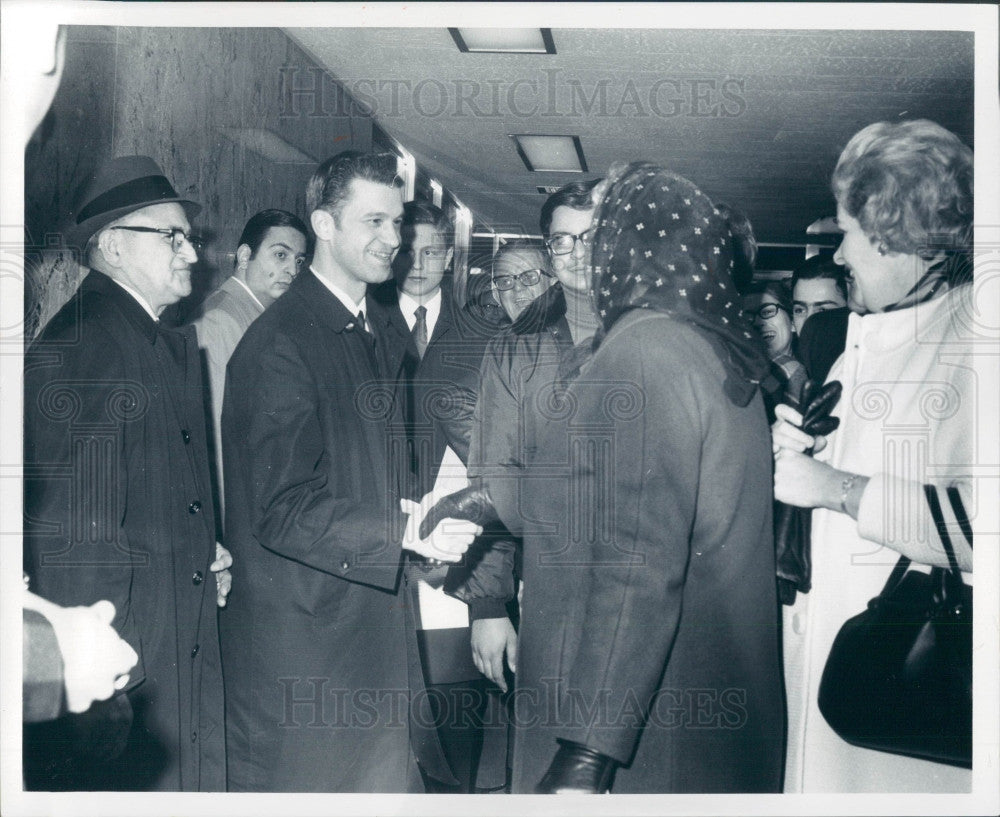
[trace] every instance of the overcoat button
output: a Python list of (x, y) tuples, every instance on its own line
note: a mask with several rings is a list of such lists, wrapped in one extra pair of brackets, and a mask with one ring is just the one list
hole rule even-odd
[(200, 571), (196, 571), (192, 577), (192, 583), (196, 586), (201, 584), (203, 580), (203, 573)]
[(195, 658), (199, 651), (201, 645), (195, 644), (191, 652), (191, 658)]
[(194, 743), (197, 739), (197, 733), (198, 732), (194, 731), (191, 734), (191, 742)]
[(202, 510), (202, 505), (200, 501), (196, 500), (189, 504), (188, 509), (189, 513), (193, 515), (198, 513)]
[(187, 445), (190, 441), (190, 433), (186, 430), (182, 430), (181, 433), (183, 441)]
[(349, 562), (345, 561), (341, 563), (341, 569), (345, 571), (349, 569), (350, 565)]

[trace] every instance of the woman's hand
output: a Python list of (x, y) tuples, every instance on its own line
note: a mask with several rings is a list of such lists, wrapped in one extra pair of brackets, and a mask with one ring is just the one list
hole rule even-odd
[(775, 499), (786, 504), (804, 508), (825, 507), (839, 509), (840, 497), (841, 472), (824, 463), (816, 461), (812, 457), (789, 448), (780, 448), (775, 455), (774, 484)]
[(809, 450), (815, 453), (824, 449), (828, 441), (822, 436), (812, 436), (802, 431), (801, 426), (803, 419), (800, 413), (787, 404), (779, 404), (775, 409), (776, 420), (772, 427), (772, 449), (776, 456), (782, 449), (805, 454)]
[(814, 460), (811, 456), (783, 447), (775, 454), (774, 487), (775, 499), (786, 504), (806, 508), (820, 507), (848, 513), (852, 518), (857, 519), (861, 498), (870, 478), (835, 469), (825, 463)]

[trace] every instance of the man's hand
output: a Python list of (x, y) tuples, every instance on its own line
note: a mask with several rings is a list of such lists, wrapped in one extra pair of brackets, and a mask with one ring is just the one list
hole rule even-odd
[(508, 617), (481, 619), (471, 622), (471, 645), (473, 661), (477, 669), (505, 692), (507, 688), (503, 670), (504, 654), (512, 672), (516, 673), (517, 647), (517, 633)]
[(139, 662), (135, 650), (110, 626), (116, 611), (112, 602), (103, 599), (88, 607), (62, 607), (28, 592), (24, 607), (39, 611), (51, 624), (62, 655), (67, 706), (70, 712), (79, 713), (87, 711), (93, 702), (107, 699), (129, 684), (129, 671)]
[(217, 604), (220, 608), (225, 606), (232, 586), (232, 576), (229, 570), (233, 563), (232, 556), (227, 549), (217, 542), (216, 547), (216, 559), (210, 566), (210, 571), (215, 574), (217, 589)]
[(425, 495), (419, 504), (407, 499), (400, 499), (402, 512), (409, 515), (401, 546), (434, 561), (454, 563), (460, 560), (474, 539), (482, 533), (482, 528), (473, 522), (448, 518), (441, 519), (425, 537), (420, 537), (418, 532), (427, 513), (435, 504), (437, 497), (430, 493)]

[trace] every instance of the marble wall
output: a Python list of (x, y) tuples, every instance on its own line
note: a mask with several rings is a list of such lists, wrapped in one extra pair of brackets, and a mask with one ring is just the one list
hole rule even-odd
[[(236, 242), (246, 220), (260, 209), (278, 207), (304, 216), (304, 186), (317, 161), (346, 148), (369, 149), (373, 122), (341, 92), (310, 56), (278, 29), (221, 28), (141, 28), (78, 26), (68, 30), (65, 74), (50, 111), (25, 152), (25, 209), (28, 280), (25, 290), (28, 338), (71, 295), (80, 279), (79, 252), (64, 246), (61, 237), (78, 192), (102, 162), (113, 156), (135, 153), (151, 155), (179, 191), (205, 207), (194, 226), (209, 239), (197, 269), (195, 292), (189, 302), (178, 306), (174, 318), (180, 319), (231, 270)], [(291, 155), (282, 155), (283, 144), (292, 145)]]

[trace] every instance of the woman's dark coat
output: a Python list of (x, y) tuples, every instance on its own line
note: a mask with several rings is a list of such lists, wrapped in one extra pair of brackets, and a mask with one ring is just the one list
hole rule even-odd
[(549, 765), (561, 739), (579, 742), (621, 762), (612, 792), (780, 792), (784, 724), (771, 525), (771, 464), (769, 435), (759, 395), (741, 409), (722, 392), (725, 373), (714, 350), (697, 331), (666, 316), (639, 310), (621, 318), (559, 403), (552, 406), (515, 506), (508, 497), (497, 498), (504, 520), (513, 512), (525, 527), (523, 570), (524, 590), (517, 679), (514, 792), (530, 793)]

